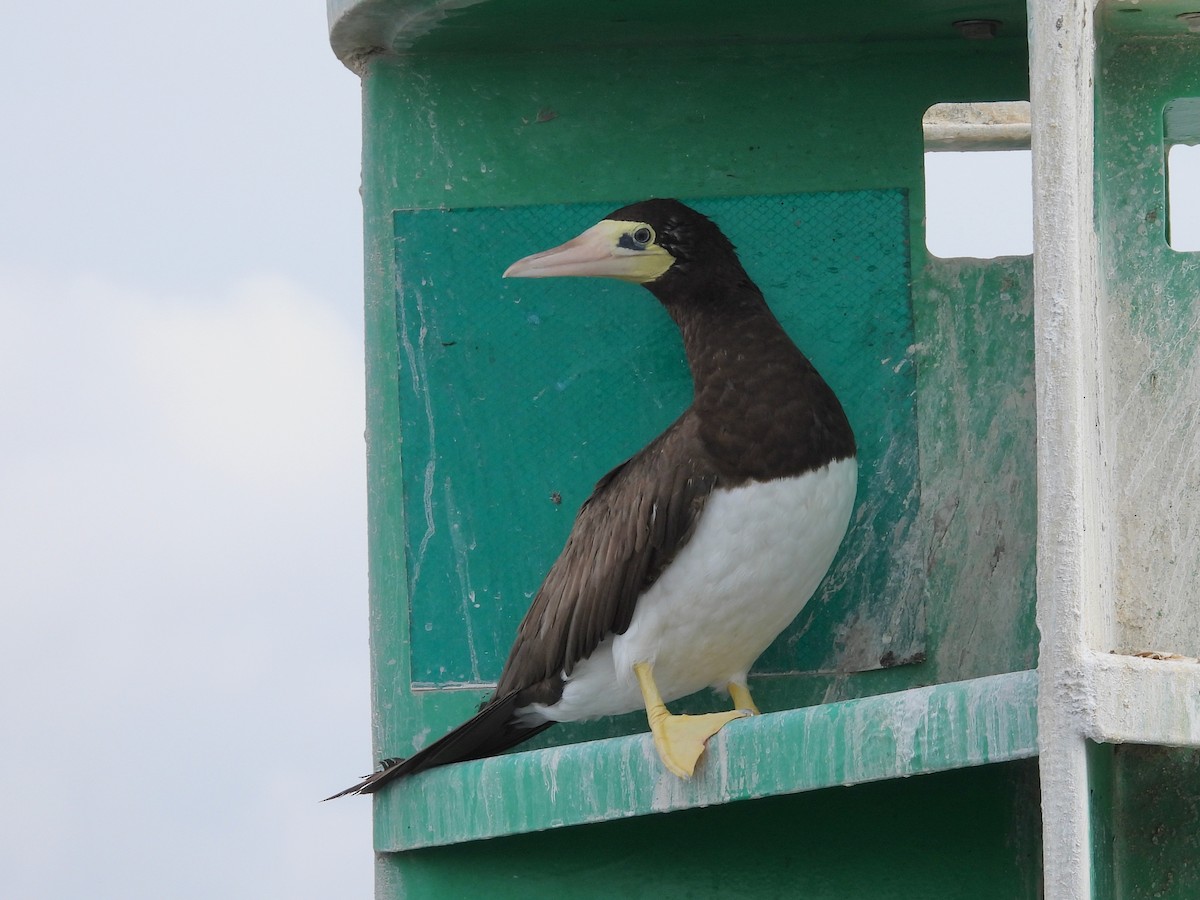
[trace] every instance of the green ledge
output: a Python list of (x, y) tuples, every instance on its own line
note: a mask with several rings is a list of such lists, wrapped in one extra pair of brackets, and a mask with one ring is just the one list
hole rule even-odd
[(1024, 671), (763, 715), (734, 722), (712, 740), (693, 780), (678, 779), (663, 770), (648, 734), (538, 750), (440, 768), (413, 777), (376, 796), (375, 837), (379, 852), (401, 851), (711, 805), (1028, 758), (1037, 755), (1037, 672)]

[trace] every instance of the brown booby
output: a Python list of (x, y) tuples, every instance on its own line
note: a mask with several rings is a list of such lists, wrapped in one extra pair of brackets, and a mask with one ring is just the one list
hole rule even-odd
[[(731, 243), (710, 220), (676, 200), (656, 199), (623, 207), (564, 245), (521, 259), (508, 268), (504, 277), (602, 276), (640, 283), (659, 300), (681, 333), (694, 388), (693, 402), (667, 430), (600, 480), (578, 514), (568, 539), (521, 624), (494, 694), (470, 720), (406, 759), (384, 760), (376, 772), (337, 795), (374, 792), (399, 777), (440, 765), (499, 754), (557, 722), (582, 720), (645, 708), (656, 748), (666, 768), (679, 777), (690, 777), (708, 738), (733, 719), (758, 713), (747, 687), (747, 675), (755, 660), (800, 611), (823, 579), (847, 528), (856, 493), (857, 467), (854, 433), (834, 392), (783, 329), (742, 267)], [(735, 710), (705, 715), (672, 715), (665, 704), (707, 687), (730, 692)]]

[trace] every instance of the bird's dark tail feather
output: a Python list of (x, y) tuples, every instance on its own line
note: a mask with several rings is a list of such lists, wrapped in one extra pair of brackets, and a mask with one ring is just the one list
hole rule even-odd
[(513, 720), (514, 711), (518, 706), (517, 691), (489, 702), (474, 716), (438, 740), (407, 758), (382, 760), (379, 769), (358, 783), (325, 799), (329, 800), (348, 795), (374, 793), (395, 779), (438, 766), (496, 755), (532, 737), (549, 727), (553, 722), (525, 725)]

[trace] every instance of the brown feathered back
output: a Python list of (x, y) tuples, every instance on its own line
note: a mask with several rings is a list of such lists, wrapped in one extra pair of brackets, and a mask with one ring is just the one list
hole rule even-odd
[(712, 463), (698, 448), (696, 417), (687, 413), (644, 449), (603, 477), (581, 508), (562, 553), (548, 573), (519, 629), (499, 682), (497, 696), (521, 690), (525, 702), (554, 703), (561, 694), (561, 675), (568, 674), (610, 634), (623, 634), (629, 626), (637, 599), (658, 577), (690, 538), (702, 509), (717, 482)]

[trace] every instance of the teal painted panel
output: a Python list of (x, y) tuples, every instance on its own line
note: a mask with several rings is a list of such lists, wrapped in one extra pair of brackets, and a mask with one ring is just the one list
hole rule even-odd
[[(503, 282), (499, 275), (512, 260), (571, 238), (618, 205), (604, 204), (400, 211), (394, 218), (405, 534), (411, 607), (411, 681), (418, 686), (481, 685), (496, 680), (516, 627), (595, 481), (666, 427), (690, 401), (690, 382), (675, 326), (641, 287), (594, 279)], [(913, 330), (909, 287), (907, 195), (903, 190), (879, 190), (691, 200), (722, 226), (784, 325), (842, 397), (860, 443), (860, 496), (850, 535), (826, 583), (802, 615), (761, 659), (757, 673), (863, 670), (919, 658), (924, 648), (924, 566), (913, 526), (919, 507)]]
[(693, 779), (682, 781), (664, 770), (648, 734), (522, 752), (430, 770), (400, 782), (376, 796), (376, 850), (408, 850), (526, 832), (712, 806), (727, 803), (1028, 758), (1037, 754), (1037, 676), (1032, 670), (763, 715), (733, 722), (712, 739)]

